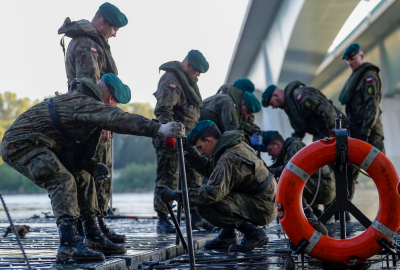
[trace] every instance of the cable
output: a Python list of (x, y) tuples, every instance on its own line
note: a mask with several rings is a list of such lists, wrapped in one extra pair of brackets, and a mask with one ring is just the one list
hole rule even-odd
[(10, 214), (3, 197), (1, 193), (0, 194), (0, 198), (2, 202), (4, 208), (8, 218), (11, 226), (15, 235), (16, 235), (16, 238), (21, 250), (27, 264), (29, 270), (32, 270), (31, 266), (29, 262), (25, 252), (21, 241), (17, 231), (16, 230), (14, 226), (14, 224), (11, 218)]

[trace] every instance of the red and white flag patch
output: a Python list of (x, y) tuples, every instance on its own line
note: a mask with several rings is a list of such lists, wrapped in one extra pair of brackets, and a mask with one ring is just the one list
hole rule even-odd
[(302, 95), (300, 95), (302, 94), (298, 95), (297, 99), (300, 100), (302, 99)]
[(365, 80), (369, 83), (373, 81), (373, 79), (372, 78), (368, 78)]
[(96, 49), (92, 47), (91, 48), (91, 52), (96, 53), (97, 53), (97, 49)]
[(236, 108), (237, 107), (236, 104), (233, 104), (233, 107)]
[(175, 89), (177, 87), (175, 85), (171, 84), (168, 86), (172, 89)]

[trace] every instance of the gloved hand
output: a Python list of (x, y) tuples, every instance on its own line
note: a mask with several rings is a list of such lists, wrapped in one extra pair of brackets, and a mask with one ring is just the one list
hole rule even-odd
[(262, 135), (259, 133), (254, 133), (251, 138), (251, 142), (253, 146), (261, 146), (263, 144)]
[(183, 137), (182, 138), (183, 150), (190, 154), (195, 148), (194, 146), (188, 144), (187, 139), (187, 137), (185, 136)]
[(171, 137), (172, 138), (179, 138), (183, 136), (185, 132), (184, 125), (180, 122), (170, 122), (165, 124), (164, 125), (163, 123), (159, 129), (158, 133), (163, 136), (167, 138)]
[(169, 147), (170, 148), (175, 149), (176, 145), (176, 138), (166, 138), (165, 145), (165, 147)]
[(92, 174), (95, 179), (95, 181), (100, 182), (108, 179), (109, 177), (110, 179), (110, 172), (108, 168), (105, 164), (101, 163), (96, 163), (93, 168), (93, 172)]
[(368, 136), (364, 135), (361, 135), (361, 137), (360, 135), (358, 139), (368, 143)]
[(164, 202), (167, 203), (171, 201), (175, 200), (179, 202), (182, 201), (182, 195), (177, 192), (179, 191), (174, 191), (167, 187), (163, 185), (157, 185), (155, 189), (155, 192), (159, 199)]

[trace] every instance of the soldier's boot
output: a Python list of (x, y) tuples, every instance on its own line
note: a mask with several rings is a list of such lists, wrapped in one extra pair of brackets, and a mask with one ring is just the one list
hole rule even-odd
[(234, 244), (229, 247), (229, 252), (237, 252), (248, 251), (252, 250), (257, 247), (261, 247), (266, 244), (268, 243), (269, 239), (265, 231), (249, 222), (245, 221), (236, 229), (238, 230), (244, 234), (243, 238), (242, 239), (239, 244)]
[(84, 234), (83, 229), (82, 220), (78, 218), (75, 222), (77, 230), (79, 235), (82, 239), (84, 238)]
[(203, 228), (209, 230), (214, 228), (214, 226), (210, 223), (204, 219), (196, 212), (195, 212), (191, 214), (191, 221), (192, 229), (198, 229)]
[(86, 246), (91, 249), (97, 251), (104, 253), (106, 255), (117, 254), (121, 254), (126, 253), (126, 248), (121, 245), (117, 245), (113, 243), (105, 236), (100, 227), (97, 217), (93, 217), (84, 221), (83, 222), (83, 228), (85, 236), (83, 241)]
[(111, 242), (116, 243), (125, 243), (127, 240), (126, 236), (122, 234), (118, 234), (113, 231), (113, 230), (109, 228), (105, 222), (104, 218), (102, 216), (98, 216), (98, 221), (101, 229), (104, 234)]
[(157, 213), (158, 218), (157, 223), (157, 233), (164, 234), (174, 234), (176, 233), (176, 229), (170, 222), (167, 215), (163, 213), (159, 212), (160, 213)]
[(56, 256), (57, 262), (63, 262), (75, 260), (78, 261), (105, 261), (105, 256), (101, 252), (97, 252), (92, 250), (88, 248), (83, 244), (81, 239), (78, 234), (74, 220), (64, 221), (58, 225), (58, 227), (60, 242)]
[(318, 205), (312, 205), (311, 207), (313, 211), (313, 212), (316, 216), (318, 219), (322, 214), (323, 213), (318, 207)]
[(228, 249), (231, 245), (239, 243), (238, 242), (238, 235), (235, 229), (227, 228), (229, 229), (221, 229), (220, 233), (213, 239), (211, 240), (207, 240), (204, 245), (205, 250), (206, 249)]

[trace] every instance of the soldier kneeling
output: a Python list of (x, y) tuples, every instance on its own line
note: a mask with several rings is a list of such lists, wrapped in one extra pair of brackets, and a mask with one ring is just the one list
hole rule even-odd
[[(272, 174), (268, 170), (263, 160), (258, 157), (250, 145), (243, 142), (244, 136), (243, 130), (227, 131), (221, 134), (214, 122), (208, 120), (199, 122), (187, 136), (187, 142), (184, 147), (186, 152), (185, 158), (194, 169), (209, 179), (207, 183), (197, 188), (188, 189), (190, 206), (196, 206), (198, 214), (212, 224), (223, 229), (215, 239), (206, 242), (204, 247), (210, 249), (218, 249), (229, 248), (229, 252), (240, 251), (248, 251), (266, 244), (269, 239), (265, 231), (258, 227), (271, 223), (276, 217), (276, 193), (277, 185)], [(162, 201), (167, 202), (174, 200), (181, 201), (181, 194), (164, 186), (158, 186), (157, 194)], [(239, 244), (236, 229), (245, 235)]]

